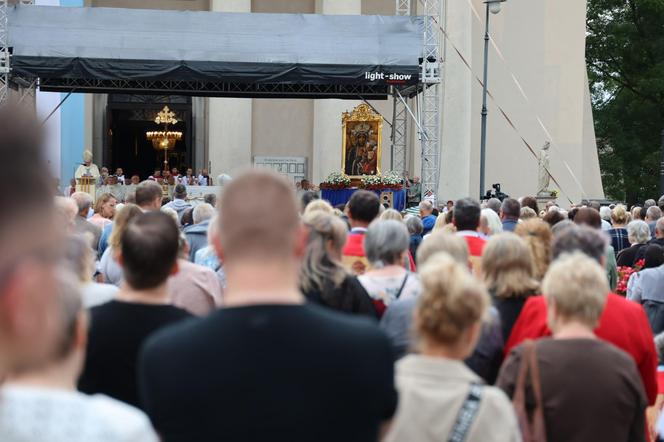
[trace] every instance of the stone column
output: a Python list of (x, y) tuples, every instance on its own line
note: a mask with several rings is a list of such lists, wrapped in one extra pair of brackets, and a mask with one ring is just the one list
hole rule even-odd
[[(471, 147), (472, 119), (480, 116), (473, 113), (472, 99), (473, 77), (449, 44), (451, 40), (467, 58), (472, 56), (472, 41), (473, 19), (471, 10), (465, 2), (448, 2), (447, 7), (446, 27), (449, 33), (449, 41), (445, 40), (447, 58), (444, 71), (442, 117), (441, 170), (438, 194), (440, 202), (470, 196), (474, 198), (478, 197), (476, 188), (470, 186), (471, 176), (471, 168), (479, 165), (471, 160)], [(472, 58), (467, 61), (472, 64)]]
[[(224, 98), (210, 98), (208, 109), (208, 156), (211, 167), (210, 174), (214, 177), (222, 173), (228, 173), (232, 175), (242, 169), (250, 166), (252, 158), (252, 99)], [(251, 12), (251, 0), (210, 0), (211, 10), (217, 12)]]
[[(319, 99), (314, 101), (313, 146), (313, 156), (310, 160), (310, 177), (313, 183), (317, 184), (324, 180), (329, 173), (335, 171), (341, 171), (342, 153), (341, 155), (342, 137), (341, 114), (345, 111), (351, 111), (360, 101), (331, 99)], [(361, 14), (361, 0), (316, 0), (316, 14)], [(383, 153), (389, 155), (389, 138), (383, 141)]]

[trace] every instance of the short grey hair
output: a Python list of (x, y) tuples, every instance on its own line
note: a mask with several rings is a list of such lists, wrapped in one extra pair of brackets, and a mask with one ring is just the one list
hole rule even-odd
[(578, 226), (570, 223), (570, 225), (554, 233), (554, 239), (552, 247), (552, 254), (554, 260), (566, 253), (580, 252), (600, 263), (601, 263), (606, 253), (608, 242), (607, 236), (602, 232), (596, 229), (586, 226)]
[(409, 245), (409, 235), (405, 223), (392, 220), (377, 220), (370, 225), (365, 236), (365, 250), (366, 256), (370, 263), (375, 267), (382, 267), (399, 263), (402, 253), (408, 249)]
[(194, 207), (192, 216), (194, 224), (198, 224), (211, 219), (214, 217), (215, 211), (214, 207), (207, 203), (203, 203)]
[(486, 206), (486, 208), (493, 210), (495, 213), (499, 215), (501, 210), (502, 205), (501, 201), (497, 198), (491, 198), (487, 201)]
[(611, 222), (611, 214), (612, 212), (610, 207), (606, 206), (602, 206), (599, 211), (600, 216), (602, 220), (604, 220), (608, 222)]
[(644, 244), (648, 242), (651, 238), (651, 234), (650, 229), (648, 225), (645, 221), (640, 220), (631, 221), (627, 226), (628, 237), (631, 244)]
[(653, 221), (657, 221), (658, 219), (662, 217), (662, 212), (660, 208), (654, 205), (647, 209), (646, 215), (646, 219), (647, 218)]
[(76, 192), (71, 195), (71, 199), (77, 204), (78, 214), (85, 210), (89, 210), (91, 208), (93, 201), (92, 196), (87, 193), (83, 192)]
[(646, 210), (647, 209), (653, 206), (656, 206), (657, 202), (653, 199), (649, 199), (645, 201), (643, 206)]
[(659, 219), (656, 224), (656, 232), (657, 230), (660, 234), (664, 234), (664, 217), (663, 217)]
[(434, 209), (433, 203), (432, 202), (428, 200), (424, 200), (419, 203), (419, 208), (424, 210), (431, 211)]
[(409, 234), (413, 235), (416, 234), (421, 234), (423, 231), (423, 225), (422, 220), (418, 217), (413, 216), (409, 216), (405, 219), (405, 223), (408, 230)]
[[(542, 293), (550, 306), (554, 302), (559, 315), (568, 319), (575, 319), (592, 328), (596, 327), (605, 305), (609, 288), (608, 282), (604, 269), (595, 261), (579, 252), (566, 254), (553, 263), (549, 269), (542, 283)], [(549, 317), (549, 328), (553, 326)]]

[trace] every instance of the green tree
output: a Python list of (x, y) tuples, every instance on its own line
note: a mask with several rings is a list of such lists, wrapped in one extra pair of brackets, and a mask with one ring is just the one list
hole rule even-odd
[(586, 53), (599, 154), (605, 192), (609, 197), (626, 201), (631, 204), (650, 198), (657, 198), (659, 193), (660, 135), (664, 127), (664, 0), (588, 0)]

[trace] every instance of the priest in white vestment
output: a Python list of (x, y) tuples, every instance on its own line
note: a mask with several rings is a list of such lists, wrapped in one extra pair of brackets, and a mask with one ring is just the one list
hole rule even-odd
[(85, 176), (90, 177), (94, 177), (95, 181), (99, 178), (100, 174), (98, 167), (92, 163), (93, 156), (91, 151), (85, 150), (83, 156), (84, 162), (77, 169), (75, 173), (75, 178), (78, 179)]

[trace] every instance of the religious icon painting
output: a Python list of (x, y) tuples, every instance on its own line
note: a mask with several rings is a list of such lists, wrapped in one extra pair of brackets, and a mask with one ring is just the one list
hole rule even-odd
[(374, 111), (368, 104), (360, 104), (351, 112), (344, 112), (342, 116), (342, 172), (353, 178), (358, 178), (364, 175), (380, 175), (381, 154), (382, 116)]

